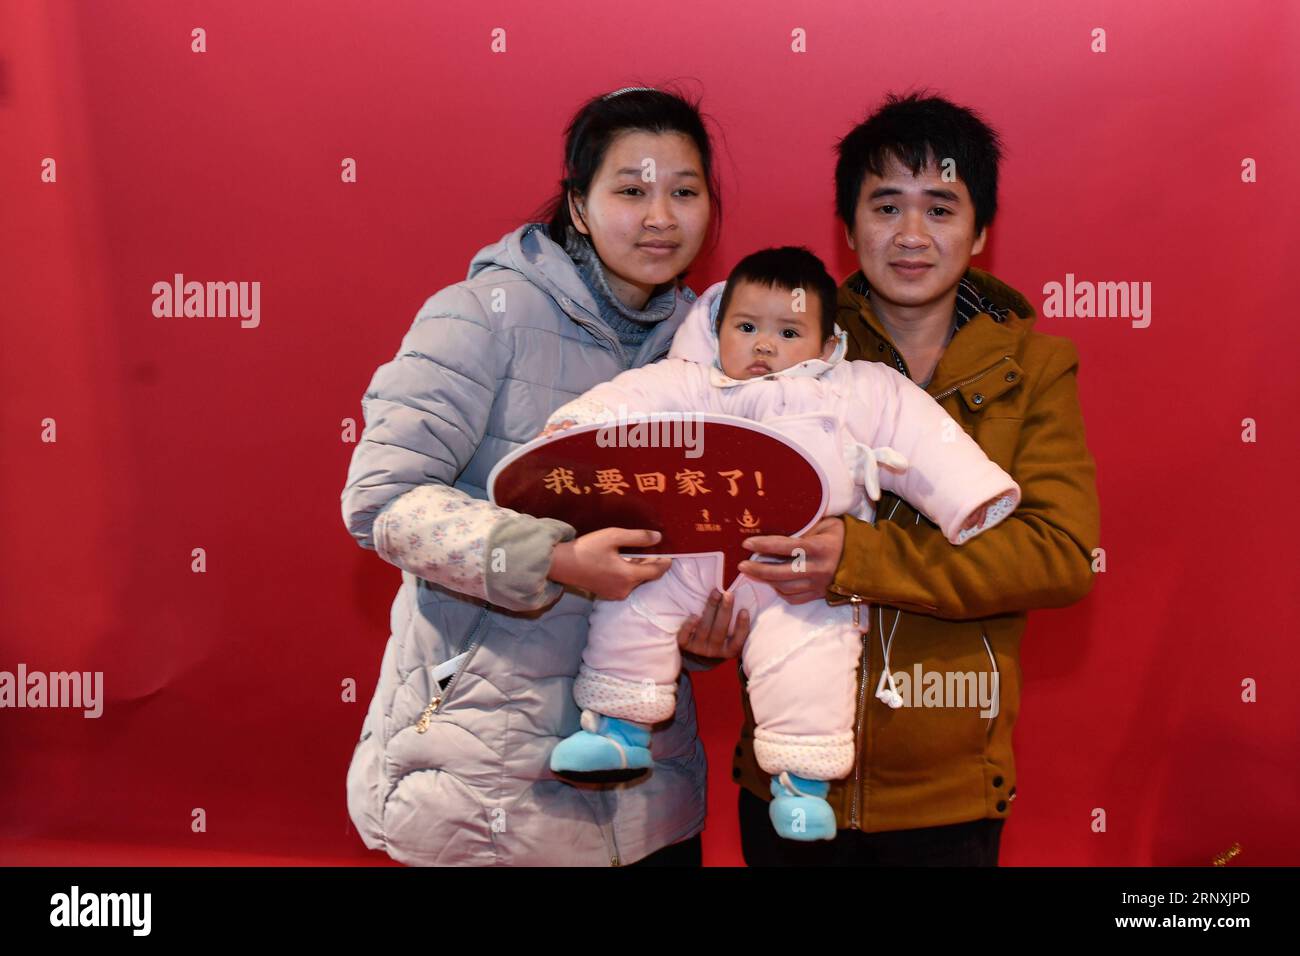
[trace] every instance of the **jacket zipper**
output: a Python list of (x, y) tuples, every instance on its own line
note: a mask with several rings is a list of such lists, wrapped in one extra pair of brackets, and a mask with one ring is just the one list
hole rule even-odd
[(1005, 355), (992, 365), (973, 376), (948, 388), (932, 397), (937, 401), (952, 394), (961, 388), (978, 380), (1011, 358), (1011, 355)]
[[(863, 644), (863, 649), (860, 660), (860, 685), (858, 693), (857, 712), (855, 727), (855, 742), (863, 740), (863, 725), (865, 717), (865, 694), (869, 679), (870, 635), (868, 631), (861, 631), (860, 625), (860, 617), (861, 605), (867, 600), (858, 594), (848, 594), (850, 602), (853, 606), (853, 623), (860, 630)], [(855, 752), (854, 773), (854, 785), (850, 816), (850, 828), (859, 828), (859, 819), (858, 810), (862, 790), (861, 775), (862, 755)], [(900, 498), (885, 520), (891, 520), (901, 501)], [(830, 589), (842, 594), (847, 593), (832, 585)], [(878, 511), (871, 522), (874, 526), (879, 517)], [(883, 630), (883, 616), (879, 625)], [(882, 677), (884, 663), (882, 659)]]
[[(862, 636), (863, 649), (860, 661), (860, 684), (858, 694), (855, 728), (855, 740), (861, 740), (865, 715), (865, 694), (869, 678), (869, 634), (864, 632)], [(850, 827), (859, 828), (859, 806), (862, 789), (861, 774), (861, 754), (857, 754), (854, 767), (854, 785), (850, 816)], [(1008, 360), (1012, 356), (1006, 355), (992, 365), (971, 377), (933, 396), (936, 401), (981, 378)], [(861, 604), (866, 600), (861, 596), (831, 585), (829, 589), (839, 594), (847, 596), (854, 609), (854, 624), (858, 623)]]
[[(626, 352), (622, 344), (604, 322), (597, 317), (592, 319), (586, 309), (573, 299), (562, 295), (561, 308), (574, 322), (588, 330), (595, 337), (602, 340), (610, 346), (620, 365), (627, 370), (631, 358)], [(569, 311), (566, 304), (572, 307), (574, 311)], [(585, 313), (577, 316), (576, 312)]]
[[(857, 712), (855, 724), (855, 740), (862, 740), (862, 727), (865, 714), (864, 702), (869, 675), (869, 633), (862, 631), (861, 636), (863, 647), (860, 662), (860, 684), (857, 703)], [(859, 796), (861, 789), (861, 768), (862, 762), (860, 753), (854, 763), (854, 785), (850, 818), (850, 827), (857, 828), (859, 823), (858, 816)], [(863, 599), (857, 595), (850, 595), (850, 602), (853, 606), (854, 622), (857, 624)]]
[[(613, 824), (614, 815), (607, 789), (587, 790), (583, 789), (580, 794), (592, 811), (592, 820), (600, 827), (612, 868), (621, 866), (621, 859)], [(601, 822), (602, 813), (608, 822)]]
[(606, 826), (608, 830), (610, 843), (612, 848), (611, 867), (617, 867), (621, 866), (621, 862), (612, 820), (613, 818), (611, 814), (610, 821)]
[(435, 694), (423, 711), (416, 725), (417, 733), (423, 734), (427, 731), (433, 715), (439, 711), (443, 701), (449, 696), (459, 677), (472, 658), (474, 652), (481, 641), (479, 633), (488, 613), (488, 607), (486, 603), (481, 606), (479, 617), (466, 642), (457, 653), (466, 653), (466, 657), (459, 666), (444, 690), (435, 687)]
[[(585, 316), (580, 317), (570, 312), (566, 312), (573, 320), (610, 345), (621, 366), (626, 370), (632, 368), (636, 357), (628, 351), (617, 337), (599, 317), (593, 319)], [(658, 361), (667, 356), (671, 348), (672, 337), (657, 356), (650, 359), (650, 362)], [(570, 297), (569, 301), (574, 309), (586, 313), (586, 309)], [(690, 305), (696, 300), (691, 300)]]

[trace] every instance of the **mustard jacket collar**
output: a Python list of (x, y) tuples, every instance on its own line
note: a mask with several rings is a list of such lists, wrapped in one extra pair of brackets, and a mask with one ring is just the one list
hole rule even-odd
[[(986, 312), (978, 314), (956, 333), (942, 355), (926, 390), (932, 394), (945, 391), (1003, 358), (1017, 354), (1023, 338), (1032, 329), (1037, 317), (1035, 310), (1020, 292), (980, 269), (970, 267), (965, 276), (998, 307), (1011, 309), (1004, 322), (997, 322)], [(856, 343), (862, 357), (875, 358), (876, 340), (895, 351), (896, 345), (870, 306), (868, 297), (855, 291), (862, 274), (860, 270), (851, 275), (839, 286), (837, 322)]]

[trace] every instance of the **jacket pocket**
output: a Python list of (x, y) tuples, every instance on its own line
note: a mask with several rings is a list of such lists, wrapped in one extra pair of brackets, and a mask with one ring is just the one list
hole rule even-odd
[[(905, 704), (896, 710), (871, 697), (873, 736), (871, 757), (881, 770), (902, 773), (908, 778), (925, 779), (936, 775), (948, 777), (985, 753), (1000, 709), (996, 659), (990, 657), (979, 621), (943, 622), (936, 627), (933, 619), (919, 618), (917, 631), (907, 635), (900, 631), (891, 651), (890, 667)], [(881, 680), (878, 666), (871, 674), (867, 694), (873, 696)], [(873, 630), (881, 626), (878, 614), (872, 617)], [(882, 625), (888, 630), (891, 621), (887, 615)], [(918, 658), (908, 654), (924, 648)]]
[(429, 687), (430, 698), (417, 720), (415, 725), (417, 733), (424, 734), (433, 721), (456, 692), (465, 670), (472, 661), (475, 653), (485, 634), (489, 607), (486, 602), (482, 602), (473, 625), (457, 649), (451, 656), (455, 657), (465, 653), (465, 658), (447, 682), (443, 685), (432, 679), (432, 671), (443, 661), (431, 661), (425, 664), (430, 674)]
[(981, 709), (980, 714), (986, 722), (985, 737), (986, 741), (992, 737), (1001, 713), (1002, 689), (1002, 675), (985, 627), (981, 623), (978, 628), (983, 647), (988, 656), (990, 668), (986, 682), (979, 687)]
[(385, 782), (381, 773), (378, 740), (367, 727), (356, 745), (346, 776), (346, 801), (350, 819), (367, 847), (376, 850), (384, 849), (384, 839), (382, 826), (383, 800), (382, 795)]
[(959, 732), (963, 756), (979, 756), (986, 753), (1000, 712), (1001, 695), (999, 666), (982, 622), (978, 621), (956, 622), (960, 638), (960, 661), (952, 665), (955, 672), (952, 676), (953, 687), (959, 687), (953, 700), (947, 701), (959, 723), (960, 730), (954, 725), (954, 732)]
[(487, 810), (470, 787), (456, 775), (440, 769), (421, 769), (404, 774), (385, 801), (383, 808), (383, 828), (387, 851), (392, 858), (408, 865), (417, 866), (451, 865), (470, 866), (490, 865), (496, 862), (492, 823)]

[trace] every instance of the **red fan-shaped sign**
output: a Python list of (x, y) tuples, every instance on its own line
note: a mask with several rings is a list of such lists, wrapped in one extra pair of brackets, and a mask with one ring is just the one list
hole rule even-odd
[(738, 562), (755, 556), (739, 543), (751, 535), (799, 535), (822, 515), (828, 496), (826, 475), (796, 442), (758, 423), (726, 415), (655, 413), (621, 425), (586, 425), (528, 443), (500, 460), (488, 477), (488, 493), (492, 503), (538, 517), (552, 517), (571, 524), (580, 535), (608, 527), (657, 530), (663, 534), (659, 544), (625, 553), (675, 556), (718, 555), (718, 588), (729, 587), (739, 578)]

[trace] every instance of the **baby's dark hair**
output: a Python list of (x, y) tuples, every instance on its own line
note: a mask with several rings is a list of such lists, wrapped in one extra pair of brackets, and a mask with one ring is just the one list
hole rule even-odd
[(833, 334), (837, 300), (837, 285), (826, 269), (821, 259), (803, 246), (784, 246), (760, 250), (741, 259), (728, 276), (719, 307), (717, 322), (718, 327), (725, 316), (734, 290), (740, 282), (751, 282), (770, 288), (804, 291), (806, 300), (816, 297), (817, 303), (808, 302), (808, 308), (820, 309), (820, 328), (823, 341)]

